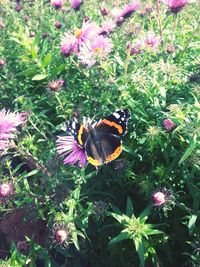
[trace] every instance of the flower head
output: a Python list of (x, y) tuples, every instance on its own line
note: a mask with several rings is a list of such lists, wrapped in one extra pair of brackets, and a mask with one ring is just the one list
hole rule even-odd
[(71, 33), (65, 33), (64, 37), (62, 38), (61, 45), (61, 50), (62, 54), (67, 55), (69, 55), (73, 53), (77, 54), (79, 50), (79, 46), (86, 42), (88, 40), (92, 38), (97, 35), (99, 31), (99, 27), (95, 24), (97, 23), (87, 21), (87, 22), (84, 21), (82, 25), (82, 28), (75, 28), (73, 34)]
[(58, 136), (57, 143), (57, 151), (60, 156), (64, 156), (65, 157), (63, 163), (66, 164), (73, 165), (77, 163), (78, 163), (79, 166), (85, 166), (87, 162), (86, 154), (84, 149), (78, 146), (78, 145), (72, 136)]
[(126, 47), (130, 52), (129, 51), (130, 55), (136, 55), (140, 53), (142, 48), (142, 42), (139, 40), (137, 40), (131, 44), (130, 42), (127, 42)]
[(138, 2), (134, 0), (128, 4), (124, 6), (122, 10), (118, 9), (114, 9), (112, 13), (112, 14), (114, 17), (115, 22), (119, 24), (120, 23), (125, 19), (123, 18), (127, 18), (128, 17), (135, 11), (139, 8), (141, 4)]
[(71, 8), (75, 10), (78, 10), (79, 9), (81, 4), (82, 4), (82, 0), (71, 0)]
[(157, 48), (160, 42), (160, 38), (156, 36), (152, 33), (148, 33), (147, 37), (144, 39), (144, 44), (145, 44), (154, 50)]
[(15, 7), (15, 9), (18, 13), (21, 9), (21, 7), (18, 3)]
[(163, 3), (167, 5), (172, 13), (177, 13), (186, 5), (191, 1), (189, 0), (161, 0)]
[(57, 21), (56, 20), (55, 27), (58, 29), (60, 29), (62, 26), (61, 22)]
[(112, 47), (112, 43), (109, 39), (102, 36), (96, 36), (96, 38), (89, 40), (84, 44), (80, 47), (80, 51), (78, 55), (78, 57), (81, 63), (86, 65), (89, 67), (90, 67), (96, 63), (99, 59), (105, 59), (107, 56), (111, 51)]
[(176, 124), (170, 119), (164, 119), (163, 122), (163, 127), (167, 132), (171, 132), (172, 131), (176, 128)]
[(9, 140), (14, 138), (14, 132), (18, 131), (16, 130), (17, 127), (25, 122), (27, 114), (25, 113), (18, 113), (7, 111), (4, 109), (2, 110), (0, 110), (0, 151), (6, 148), (9, 144)]
[(154, 206), (161, 207), (166, 206), (172, 204), (174, 204), (174, 200), (175, 200), (173, 195), (172, 195), (171, 191), (170, 191), (165, 188), (163, 188), (163, 189), (155, 191), (152, 195), (153, 203), (154, 201)]
[(109, 12), (108, 8), (104, 7), (102, 7), (101, 10), (101, 14), (104, 16), (108, 15)]
[(0, 67), (4, 66), (5, 64), (5, 60), (0, 58)]
[(60, 79), (58, 80), (53, 80), (48, 83), (48, 89), (54, 91), (59, 91), (61, 89), (65, 82), (65, 81)]
[(59, 9), (61, 9), (62, 8), (64, 4), (64, 0), (51, 0), (51, 4), (54, 8)]
[(58, 245), (61, 245), (65, 247), (69, 247), (68, 246), (70, 242), (71, 235), (71, 231), (69, 227), (64, 223), (66, 222), (59, 222), (53, 225), (53, 237), (54, 241), (52, 241)]
[(6, 182), (1, 184), (0, 185), (0, 202), (5, 203), (6, 203), (13, 194), (14, 192), (14, 188), (12, 183)]
[(116, 23), (112, 20), (108, 20), (110, 21), (104, 21), (101, 26), (99, 33), (99, 34), (106, 35), (113, 31), (114, 31), (115, 27), (116, 29)]
[(106, 202), (99, 200), (101, 201), (94, 201), (93, 206), (93, 215), (95, 218), (95, 219), (99, 221), (100, 220), (104, 220), (104, 219), (109, 208), (108, 202), (107, 204)]

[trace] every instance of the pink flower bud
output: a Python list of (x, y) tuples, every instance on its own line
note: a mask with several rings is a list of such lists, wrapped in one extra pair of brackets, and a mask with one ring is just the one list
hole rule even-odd
[(62, 25), (58, 20), (55, 24), (55, 26), (58, 30), (59, 29), (63, 26)]
[(164, 119), (163, 122), (163, 128), (168, 132), (170, 132), (174, 130), (176, 126), (176, 124), (170, 119)]
[(11, 184), (7, 183), (3, 183), (5, 184), (1, 184), (0, 187), (0, 197), (7, 197), (11, 195), (12, 193), (12, 188)]
[(68, 236), (68, 234), (65, 230), (61, 229), (58, 229), (55, 234), (55, 237), (56, 241), (62, 243), (66, 240), (67, 240)]
[(108, 8), (104, 7), (102, 8), (101, 9), (101, 13), (103, 16), (108, 15), (109, 11)]
[(0, 60), (0, 67), (4, 66), (5, 64), (5, 60), (1, 59)]
[(162, 205), (166, 203), (166, 194), (165, 194), (162, 192), (157, 192), (153, 195), (153, 199), (156, 206), (158, 206)]

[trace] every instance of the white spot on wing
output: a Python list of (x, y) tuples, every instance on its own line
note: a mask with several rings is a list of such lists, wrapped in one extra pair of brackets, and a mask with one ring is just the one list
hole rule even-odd
[(72, 128), (75, 129), (76, 129), (76, 122), (74, 120), (72, 123)]
[(113, 115), (114, 116), (118, 119), (120, 118), (120, 114), (116, 112), (114, 112)]

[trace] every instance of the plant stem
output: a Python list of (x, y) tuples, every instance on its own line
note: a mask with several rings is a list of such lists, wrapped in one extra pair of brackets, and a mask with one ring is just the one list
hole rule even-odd
[(64, 108), (62, 103), (59, 97), (59, 93), (57, 92), (55, 92), (55, 96), (57, 100), (58, 101), (60, 106), (66, 120), (66, 116)]
[(50, 177), (54, 176), (53, 175), (53, 174), (49, 172), (43, 164), (39, 163), (37, 159), (34, 159), (33, 155), (29, 152), (25, 152), (26, 148), (22, 145), (21, 146), (23, 147), (24, 151), (19, 148), (18, 147), (14, 142), (13, 142), (11, 146), (13, 148), (24, 158), (32, 164), (37, 168), (44, 174)]
[(163, 32), (161, 19), (160, 14), (159, 4), (159, 0), (156, 0), (156, 6), (157, 14), (157, 18), (159, 29), (161, 40), (162, 49), (163, 61), (166, 62), (165, 54), (164, 54), (165, 52), (163, 40)]

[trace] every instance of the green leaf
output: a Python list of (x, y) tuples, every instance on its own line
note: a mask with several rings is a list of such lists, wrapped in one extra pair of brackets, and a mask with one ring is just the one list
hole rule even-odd
[(130, 239), (130, 234), (127, 232), (122, 232), (119, 234), (109, 242), (109, 245), (111, 245), (119, 242), (125, 240)]
[(52, 57), (51, 53), (49, 53), (43, 58), (42, 63), (42, 67), (46, 67), (48, 64), (49, 66), (49, 64), (51, 61)]
[(198, 216), (194, 214), (192, 215), (191, 215), (188, 223), (188, 227), (191, 235), (191, 233), (192, 233), (195, 226), (196, 221)]
[(180, 165), (181, 164), (186, 160), (193, 151), (194, 150), (196, 146), (196, 141), (195, 143), (196, 139), (195, 141), (196, 138), (194, 136), (194, 138), (190, 143), (188, 147), (183, 155), (180, 160), (178, 164)]
[(44, 80), (44, 79), (48, 77), (48, 75), (46, 74), (39, 74), (35, 75), (32, 79), (34, 81)]
[(115, 213), (110, 212), (112, 213), (108, 213), (117, 220), (120, 224), (124, 224), (124, 223), (129, 221), (131, 219), (129, 217), (123, 214), (124, 215), (120, 215)]
[(132, 202), (130, 198), (130, 197), (127, 198), (127, 202), (126, 215), (130, 217), (131, 217), (133, 213), (133, 207)]
[(24, 175), (24, 177), (29, 177), (34, 175), (39, 172), (38, 171), (37, 169), (34, 170)]
[(136, 250), (138, 254), (140, 261), (140, 263), (141, 267), (144, 267), (145, 262), (144, 251), (144, 246), (141, 238), (135, 238), (134, 242)]

